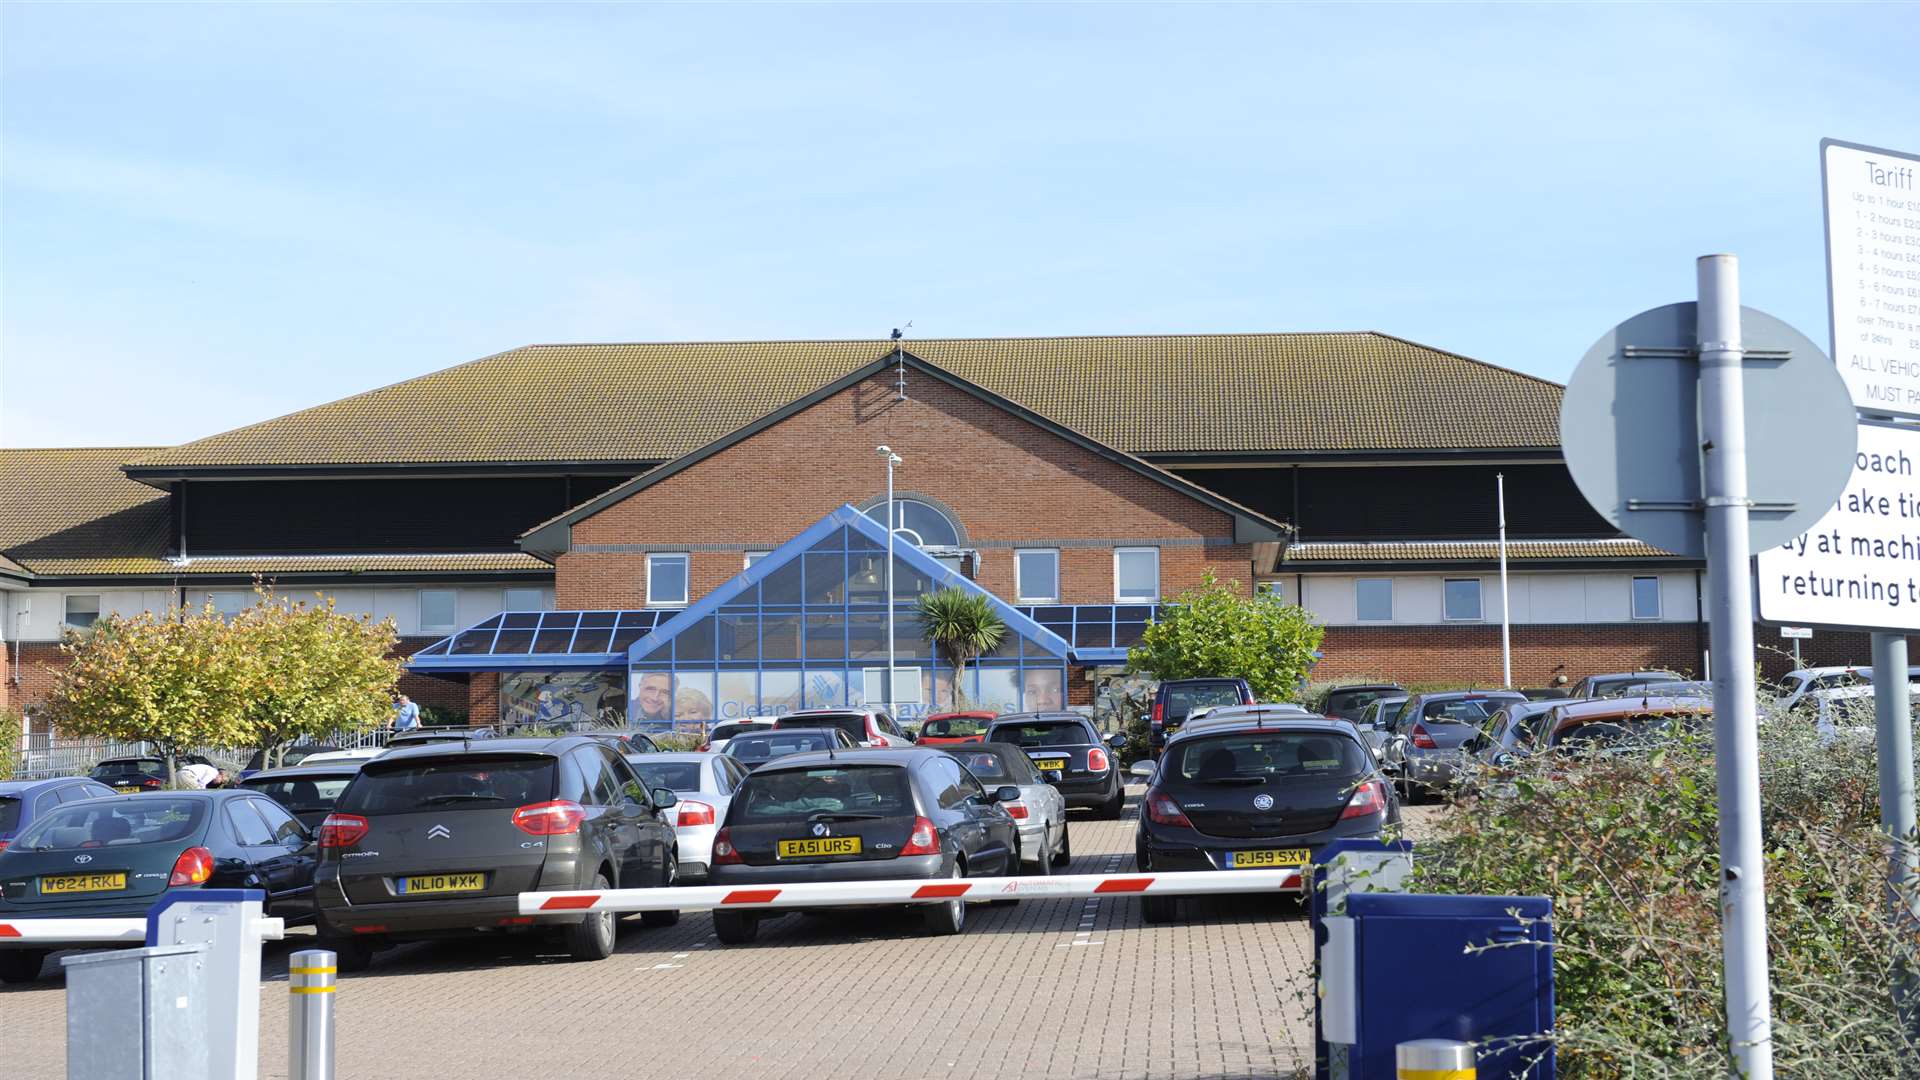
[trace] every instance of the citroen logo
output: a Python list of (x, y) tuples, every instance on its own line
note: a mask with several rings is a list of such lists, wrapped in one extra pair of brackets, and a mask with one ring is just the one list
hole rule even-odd
[(450, 838), (451, 834), (449, 829), (442, 824), (435, 824), (428, 829), (427, 838)]
[(88, 854), (82, 854), (75, 856), (74, 861), (75, 863), (82, 864), (90, 863), (94, 857)]
[(812, 832), (815, 837), (825, 837), (829, 835), (830, 829), (828, 825), (824, 823), (817, 823), (812, 826)]

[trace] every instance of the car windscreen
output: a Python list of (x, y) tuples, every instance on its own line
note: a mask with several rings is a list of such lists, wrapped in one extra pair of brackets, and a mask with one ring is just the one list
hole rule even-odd
[(1075, 722), (1036, 723), (1003, 725), (993, 729), (991, 741), (1009, 743), (1025, 748), (1080, 746), (1089, 745), (1094, 741), (1082, 724)]
[(743, 734), (768, 730), (769, 725), (765, 724), (733, 723), (724, 723), (713, 728), (710, 733), (709, 738), (716, 741), (733, 739)]
[(829, 715), (810, 715), (777, 721), (774, 730), (805, 728), (837, 728), (843, 731), (856, 742), (865, 741), (867, 737), (865, 718), (859, 714), (833, 714)]
[(1476, 725), (1481, 724), (1493, 710), (1501, 707), (1502, 702), (1481, 698), (1465, 699), (1447, 699), (1425, 702), (1421, 709), (1421, 719)]
[(833, 765), (758, 773), (748, 777), (734, 797), (729, 824), (760, 824), (806, 820), (813, 817), (842, 818), (912, 816), (915, 812), (906, 768), (888, 765)]
[(979, 718), (965, 717), (951, 717), (925, 721), (920, 730), (921, 736), (942, 737), (968, 737), (980, 735), (986, 730), (986, 722)]
[(699, 762), (640, 762), (629, 760), (630, 765), (648, 789), (665, 788), (676, 791), (697, 791), (701, 789), (700, 774), (703, 765)]
[(761, 760), (806, 751), (829, 749), (830, 745), (828, 737), (818, 731), (771, 733), (737, 737), (728, 743), (726, 752), (729, 756), (754, 760)]
[(1201, 738), (1174, 745), (1167, 754), (1172, 759), (1161, 766), (1167, 774), (1194, 783), (1250, 783), (1282, 778), (1357, 777), (1370, 767), (1369, 755), (1351, 738), (1312, 732), (1254, 732)]
[(178, 841), (198, 833), (206, 817), (207, 799), (140, 798), (64, 806), (41, 818), (14, 842), (9, 851), (50, 851), (129, 846)]
[(337, 809), (360, 815), (444, 809), (488, 809), (511, 808), (552, 800), (555, 787), (556, 760), (546, 757), (509, 757), (491, 755), (471, 757), (437, 758), (377, 765), (370, 764), (347, 790)]
[(1359, 689), (1357, 690), (1333, 690), (1327, 695), (1324, 712), (1346, 719), (1358, 719), (1372, 702), (1392, 692), (1376, 689)]
[(1554, 745), (1560, 750), (1577, 753), (1599, 751), (1653, 742), (1705, 724), (1703, 718), (1666, 714), (1645, 714), (1617, 717), (1572, 725), (1556, 733)]
[(1223, 682), (1222, 683), (1170, 688), (1168, 695), (1166, 714), (1169, 720), (1183, 719), (1195, 709), (1243, 703), (1241, 693), (1235, 684)]
[(22, 801), (18, 796), (0, 795), (0, 835), (10, 835), (18, 827), (21, 815)]
[[(98, 763), (90, 773), (90, 777), (105, 777), (137, 773), (154, 776), (166, 776), (166, 765), (164, 759), (154, 758), (140, 758), (138, 759), (111, 759)], [(180, 764), (185, 765), (187, 760), (181, 759)]]
[(952, 754), (968, 771), (989, 788), (1001, 785), (1034, 786), (1040, 782), (1029, 760), (1023, 755), (1004, 755), (988, 750), (965, 750), (955, 747)]
[(266, 795), (290, 811), (297, 813), (330, 809), (354, 777), (350, 774), (336, 776), (289, 777), (271, 778), (250, 778), (241, 785)]

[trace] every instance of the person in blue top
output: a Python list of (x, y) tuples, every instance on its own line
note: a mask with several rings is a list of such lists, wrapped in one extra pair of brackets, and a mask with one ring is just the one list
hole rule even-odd
[(392, 727), (396, 733), (412, 730), (419, 726), (419, 707), (404, 694), (397, 696)]

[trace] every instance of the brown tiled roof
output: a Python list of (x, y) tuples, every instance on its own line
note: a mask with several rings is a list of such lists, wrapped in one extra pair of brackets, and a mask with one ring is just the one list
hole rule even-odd
[[(1113, 448), (1132, 453), (1512, 449), (1557, 447), (1560, 385), (1383, 334), (1350, 332), (1006, 339), (933, 339), (908, 342), (914, 355)], [(839, 341), (528, 346), (134, 459), (139, 467), (410, 463), (414, 462), (667, 461), (697, 449), (887, 354), (885, 342)]]
[[(1497, 541), (1407, 541), (1403, 542), (1296, 542), (1285, 549), (1284, 564), (1320, 563), (1492, 562), (1498, 559)], [(1509, 561), (1543, 560), (1593, 560), (1659, 558), (1670, 559), (1678, 557), (1633, 539), (1585, 539), (1577, 540), (1520, 540), (1507, 543)]]
[(156, 451), (151, 448), (86, 448), (82, 449), (0, 449), (0, 552), (22, 567), (39, 574), (42, 561), (131, 557), (159, 559), (167, 552), (171, 522), (165, 493), (129, 479), (121, 470), (122, 463)]
[(34, 559), (29, 566), (35, 573), (51, 576), (141, 575), (193, 576), (369, 573), (384, 574), (510, 571), (552, 572), (552, 566), (532, 556), (519, 553), (494, 553), (486, 554), (396, 554), (197, 557), (179, 563), (160, 558)]

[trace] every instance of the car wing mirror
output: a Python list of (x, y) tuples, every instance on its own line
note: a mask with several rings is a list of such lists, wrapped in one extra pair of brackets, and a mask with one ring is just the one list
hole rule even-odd
[(1009, 785), (1003, 785), (995, 789), (992, 793), (992, 801), (999, 803), (1019, 801), (1021, 794), (1017, 787)]
[(1123, 733), (1114, 733), (1107, 736), (1105, 740), (1109, 746), (1116, 750), (1121, 750), (1125, 748), (1128, 742), (1128, 736)]
[(1129, 770), (1129, 775), (1143, 779), (1151, 779), (1154, 773), (1154, 766), (1150, 763), (1142, 761), (1134, 763)]
[(677, 804), (679, 800), (677, 796), (672, 790), (665, 788), (654, 788), (652, 791), (653, 801), (657, 809), (667, 809)]

